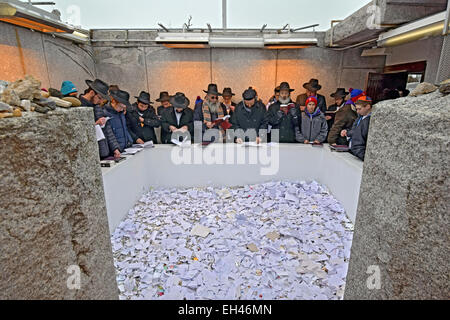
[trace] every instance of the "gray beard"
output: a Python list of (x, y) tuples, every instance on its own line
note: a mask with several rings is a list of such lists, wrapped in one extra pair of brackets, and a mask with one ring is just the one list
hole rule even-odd
[(281, 104), (286, 104), (290, 102), (290, 97), (289, 97), (283, 100), (281, 97), (278, 99)]
[(220, 102), (216, 102), (212, 103), (213, 102), (207, 102), (207, 104), (211, 113), (218, 113), (219, 111), (220, 106)]

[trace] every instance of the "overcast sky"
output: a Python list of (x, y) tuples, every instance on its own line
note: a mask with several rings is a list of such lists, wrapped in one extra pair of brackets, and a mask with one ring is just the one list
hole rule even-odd
[[(61, 11), (63, 21), (77, 21), (77, 6), (80, 11), (79, 20), (82, 27), (87, 29), (100, 28), (157, 28), (159, 22), (170, 28), (181, 28), (191, 14), (193, 27), (206, 28), (206, 23), (210, 23), (214, 29), (222, 27), (222, 0), (94, 0), (53, 0), (57, 5), (41, 7), (50, 11), (55, 8)], [(321, 25), (316, 30), (327, 30), (330, 26), (330, 19), (343, 19), (371, 1), (366, 0), (248, 0), (228, 0), (228, 28), (260, 28), (263, 24), (267, 24), (269, 28), (279, 28), (289, 23), (292, 29), (317, 23)]]

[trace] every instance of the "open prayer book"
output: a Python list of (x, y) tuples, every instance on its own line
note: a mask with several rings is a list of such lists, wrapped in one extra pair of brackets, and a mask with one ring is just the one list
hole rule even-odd
[(222, 129), (227, 130), (232, 126), (229, 122), (228, 120), (231, 118), (230, 115), (228, 115), (221, 118), (219, 118), (212, 123), (215, 125), (217, 125), (221, 127)]
[(148, 141), (143, 144), (133, 144), (132, 148), (140, 148), (145, 149), (150, 148), (154, 148), (154, 144), (152, 140), (151, 140), (149, 141)]

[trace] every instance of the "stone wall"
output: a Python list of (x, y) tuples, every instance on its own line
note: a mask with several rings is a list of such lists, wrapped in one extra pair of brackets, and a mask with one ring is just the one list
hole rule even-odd
[[(249, 86), (254, 86), (265, 103), (273, 94), (273, 89), (283, 81), (288, 81), (295, 90), (294, 97), (304, 92), (302, 85), (311, 78), (318, 78), (323, 87), (320, 93), (326, 96), (329, 104), (334, 103), (330, 95), (338, 87), (351, 87), (364, 89), (368, 72), (382, 72), (386, 57), (361, 57), (362, 48), (340, 51), (318, 47), (290, 50), (241, 49), (229, 48), (199, 49), (171, 49), (155, 45), (125, 44), (114, 38), (122, 35), (122, 31), (93, 30), (93, 39), (110, 38), (120, 42), (94, 42), (93, 48), (89, 45), (76, 45), (70, 41), (0, 22), (0, 57), (3, 62), (0, 66), (0, 80), (14, 81), (30, 74), (41, 81), (44, 88), (53, 87), (59, 89), (63, 80), (72, 80), (80, 92), (87, 88), (84, 80), (98, 77), (129, 91), (132, 96), (138, 95), (141, 90), (149, 91), (155, 99), (161, 90), (173, 94), (178, 91), (183, 91), (194, 102), (198, 95), (203, 96), (203, 91), (211, 81), (217, 83), (221, 89), (230, 86), (236, 94), (235, 101), (240, 101), (242, 92)], [(129, 37), (145, 40), (156, 36), (155, 32), (135, 32)], [(324, 33), (317, 32), (317, 36), (322, 44)]]
[[(449, 224), (450, 182), (449, 178), (450, 126), (450, 95), (444, 97), (437, 91), (431, 94), (382, 102), (377, 105), (371, 121), (367, 151), (364, 166), (351, 256), (345, 294), (345, 299), (450, 299), (449, 270), (450, 241), (448, 229)], [(376, 270), (380, 271), (380, 288), (376, 288)]]
[(89, 79), (93, 80), (96, 76), (96, 70), (90, 46), (76, 45), (71, 41), (38, 32), (33, 32), (28, 29), (1, 22), (0, 21), (0, 80), (15, 81), (22, 78), (27, 74), (33, 75), (34, 77), (42, 82), (42, 86), (46, 88), (52, 87), (60, 90), (63, 80), (71, 80), (80, 91), (86, 88), (85, 80)]
[[(66, 110), (58, 109), (45, 115), (33, 112), (24, 113), (22, 118), (0, 119), (0, 155), (2, 159), (0, 163), (0, 249), (0, 299), (118, 299), (118, 292), (113, 261), (98, 150), (92, 119), (92, 109), (84, 108)], [(73, 265), (80, 268), (81, 283), (80, 290), (69, 290), (66, 282), (73, 271), (68, 272), (68, 267)]]
[(204, 91), (211, 82), (218, 84), (220, 91), (225, 87), (231, 87), (236, 94), (234, 99), (237, 103), (242, 100), (242, 92), (249, 86), (254, 86), (265, 103), (273, 94), (273, 89), (283, 81), (288, 81), (294, 90), (293, 97), (305, 92), (303, 84), (311, 78), (318, 78), (323, 88), (319, 93), (326, 97), (328, 104), (334, 103), (330, 95), (339, 87), (365, 88), (368, 72), (382, 72), (386, 57), (361, 57), (362, 48), (342, 51), (316, 47), (302, 49), (280, 50), (222, 48), (204, 49), (171, 49), (163, 47), (116, 47), (95, 45), (93, 49), (99, 77), (112, 84), (116, 84), (128, 91), (135, 97), (142, 90), (148, 90), (152, 97), (158, 97), (160, 91), (167, 91), (171, 94), (180, 91), (184, 92), (192, 102), (198, 96), (204, 97)]

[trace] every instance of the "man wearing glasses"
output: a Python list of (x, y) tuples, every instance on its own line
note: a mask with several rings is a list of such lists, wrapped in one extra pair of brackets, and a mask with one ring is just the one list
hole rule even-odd
[(201, 123), (202, 125), (202, 130), (203, 134), (207, 129), (220, 129), (219, 125), (214, 125), (214, 122), (218, 119), (222, 118), (228, 114), (225, 106), (219, 102), (219, 96), (223, 95), (219, 93), (218, 88), (216, 84), (209, 84), (208, 89), (203, 91), (207, 94), (203, 102), (199, 103), (195, 106), (194, 115), (194, 122)]

